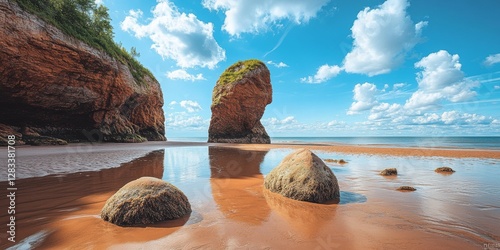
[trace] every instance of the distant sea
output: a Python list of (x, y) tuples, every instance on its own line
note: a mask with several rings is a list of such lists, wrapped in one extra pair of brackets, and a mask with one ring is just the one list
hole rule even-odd
[[(340, 144), (376, 146), (384, 146), (388, 147), (392, 146), (403, 147), (426, 147), (449, 148), (463, 148), (494, 149), (500, 149), (500, 136), (494, 136), (490, 137), (482, 136), (452, 137), (398, 137), (390, 136), (388, 137), (272, 137), (271, 139), (272, 143), (287, 143), (300, 144), (304, 143), (321, 144)], [(168, 137), (168, 141), (179, 141), (202, 142), (206, 142), (208, 137)]]

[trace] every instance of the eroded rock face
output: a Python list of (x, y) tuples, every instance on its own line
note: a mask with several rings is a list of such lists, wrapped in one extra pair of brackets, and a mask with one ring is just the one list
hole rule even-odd
[(212, 116), (209, 129), (209, 137), (208, 142), (243, 143), (270, 143), (270, 138), (260, 121), (266, 106), (272, 102), (272, 87), (270, 81), (270, 73), (265, 64), (257, 60), (248, 60), (235, 63), (223, 72), (216, 84), (213, 91), (211, 111), (212, 109)]
[(191, 213), (191, 206), (187, 198), (184, 193), (168, 182), (152, 177), (141, 177), (139, 179), (129, 182), (108, 199), (101, 212), (101, 218), (114, 224), (122, 226), (145, 225), (163, 221), (177, 219)]
[(124, 141), (165, 140), (163, 100), (160, 84), (146, 75), (141, 84), (136, 82), (129, 67), (99, 50), (95, 49), (80, 41), (64, 34), (56, 28), (46, 23), (39, 18), (22, 10), (13, 1), (0, 0), (0, 84), (0, 112), (1, 122), (9, 126), (20, 127), (30, 127), (32, 131), (41, 135), (54, 137), (72, 141), (81, 141), (96, 140), (126, 142)]
[(264, 184), (265, 188), (272, 192), (280, 194), (285, 197), (301, 201), (305, 201), (317, 203), (323, 203), (340, 199), (340, 192), (338, 182), (332, 170), (317, 156), (309, 150), (305, 149), (300, 149), (286, 156), (280, 164), (275, 168), (265, 177)]

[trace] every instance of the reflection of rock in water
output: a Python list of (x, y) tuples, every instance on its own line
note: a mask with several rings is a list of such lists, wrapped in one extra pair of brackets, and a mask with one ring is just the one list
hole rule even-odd
[(265, 199), (269, 207), (277, 214), (281, 217), (296, 231), (309, 239), (317, 238), (322, 228), (330, 222), (334, 217), (336, 212), (337, 204), (328, 204), (330, 205), (298, 201), (284, 197), (278, 194), (276, 194), (264, 189), (263, 192)]
[(240, 178), (261, 175), (260, 170), (260, 165), (268, 151), (255, 151), (243, 150), (235, 148), (213, 147), (209, 147), (209, 151), (211, 174), (211, 178)]
[(150, 153), (145, 156), (123, 164), (118, 168), (107, 169), (96, 172), (99, 178), (92, 178), (89, 181), (95, 182), (96, 185), (109, 185), (110, 189), (115, 191), (117, 190), (127, 183), (138, 178), (145, 176), (155, 177), (161, 179), (163, 175), (164, 167), (163, 163), (164, 159), (164, 150), (158, 150)]
[[(63, 175), (54, 175), (42, 177), (37, 177), (17, 180), (15, 185), (23, 188), (16, 191), (16, 196), (23, 197), (16, 201), (16, 213), (23, 216), (16, 216), (16, 225), (20, 229), (16, 231), (16, 239), (22, 239), (38, 232), (43, 229), (46, 229), (49, 224), (59, 221), (73, 211), (95, 204), (101, 201), (105, 201), (109, 196), (101, 194), (115, 192), (127, 183), (140, 177), (145, 176), (150, 176), (160, 178), (163, 176), (163, 170), (164, 150), (159, 150), (150, 153), (145, 156), (123, 164), (120, 167), (90, 172), (74, 173)], [(51, 240), (58, 240), (50, 235), (44, 244), (57, 244)], [(0, 215), (0, 221), (7, 221), (7, 213)], [(0, 249), (5, 249), (7, 242), (0, 242)], [(79, 237), (95, 237), (95, 232)], [(6, 199), (2, 199), (0, 203), (3, 207), (9, 207), (5, 204)], [(75, 235), (79, 229), (75, 223)], [(0, 182), (0, 185), (6, 186), (6, 182)], [(95, 198), (87, 198), (92, 195)]]
[(262, 194), (263, 182), (263, 177), (260, 171), (260, 165), (268, 151), (250, 151), (231, 148), (213, 147), (209, 147), (209, 152), (211, 171), (211, 178), (210, 180), (213, 198), (218, 205), (219, 210), (228, 218), (256, 225), (261, 223), (269, 216), (270, 210)]

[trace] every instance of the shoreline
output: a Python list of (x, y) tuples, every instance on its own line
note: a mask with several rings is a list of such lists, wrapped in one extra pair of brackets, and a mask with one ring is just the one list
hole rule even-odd
[(219, 144), (218, 146), (234, 147), (251, 150), (252, 149), (256, 150), (280, 148), (290, 148), (294, 149), (299, 148), (306, 148), (311, 150), (315, 150), (331, 152), (337, 152), (349, 154), (387, 155), (392, 156), (409, 156), (432, 157), (466, 158), (485, 158), (500, 159), (500, 150), (482, 149), (446, 148), (411, 147), (399, 147), (385, 146), (381, 147), (381, 145), (374, 146), (368, 145), (360, 145), (338, 144), (333, 145), (329, 144), (319, 144), (309, 143), (307, 144), (243, 144), (223, 145)]
[[(354, 154), (394, 155), (395, 156), (423, 156), (427, 157), (438, 156), (454, 158), (493, 158), (500, 159), (500, 149), (482, 148), (437, 147), (421, 147), (411, 146), (405, 147), (389, 144), (349, 144), (337, 143), (333, 144), (325, 143), (282, 143), (260, 144), (219, 143), (215, 143), (182, 141), (149, 141), (141, 143), (114, 143), (110, 142), (100, 143), (79, 143), (64, 145), (49, 145), (37, 146), (25, 145), (17, 146), (18, 149), (23, 149), (29, 156), (49, 154), (59, 154), (63, 153), (61, 149), (71, 152), (76, 151), (95, 152), (104, 150), (107, 151), (118, 151), (121, 149), (145, 149), (149, 148), (160, 149), (164, 147), (180, 147), (203, 146), (214, 146), (262, 150), (266, 150), (280, 148), (306, 148), (316, 150)], [(0, 159), (7, 158), (2, 155)]]
[[(272, 144), (242, 144), (170, 141), (157, 141), (155, 142), (133, 143), (82, 143), (59, 146), (31, 146), (25, 145), (16, 147), (16, 161), (18, 165), (16, 172), (16, 179), (23, 179), (35, 177), (93, 171), (100, 171), (104, 169), (116, 168), (127, 162), (141, 157), (152, 151), (169, 148), (188, 147), (213, 147), (232, 148), (245, 150), (266, 151), (273, 149), (293, 149), (306, 148), (310, 150), (355, 155), (371, 155), (405, 157), (435, 157), (458, 158), (500, 159), (500, 150), (468, 149), (418, 148), (390, 147), (351, 145), (344, 144), (330, 145), (309, 143), (299, 144), (278, 143)], [(0, 155), (0, 161), (6, 160), (7, 155)], [(7, 176), (0, 176), (0, 181), (5, 181)]]

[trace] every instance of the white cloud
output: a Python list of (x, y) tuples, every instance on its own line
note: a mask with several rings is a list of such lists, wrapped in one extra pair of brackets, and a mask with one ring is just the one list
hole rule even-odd
[(177, 104), (177, 102), (175, 101), (171, 101), (169, 104), (169, 106), (173, 106)]
[(390, 72), (394, 68), (400, 65), (404, 60), (405, 54), (414, 47), (420, 38), (421, 29), (428, 23), (422, 22), (415, 24), (407, 14), (406, 10), (409, 4), (406, 0), (388, 0), (375, 9), (366, 8), (358, 13), (357, 17), (351, 29), (354, 41), (352, 51), (347, 54), (344, 60), (344, 70), (349, 73), (359, 73), (371, 76)]
[(274, 117), (266, 119), (263, 119), (262, 122), (263, 125), (283, 125), (295, 123), (296, 121), (294, 117), (295, 116), (289, 116), (285, 118), (280, 120), (280, 119)]
[(439, 104), (440, 100), (444, 99), (443, 98), (442, 94), (437, 92), (435, 93), (426, 93), (425, 91), (419, 90), (415, 92), (414, 92), (409, 100), (407, 100), (405, 104), (405, 108), (412, 109), (426, 109), (437, 108)]
[(272, 61), (267, 61), (267, 64), (272, 65), (278, 68), (290, 67), (288, 65), (283, 62), (276, 63)]
[(189, 100), (184, 100), (179, 102), (180, 106), (184, 108), (190, 113), (196, 112), (201, 110), (202, 109), (198, 102)]
[(397, 90), (405, 87), (408, 85), (405, 83), (397, 83), (393, 85), (393, 90)]
[(368, 120), (375, 121), (391, 119), (393, 120), (399, 117), (402, 117), (402, 106), (399, 104), (380, 103), (372, 108), (370, 111), (370, 115), (368, 116)]
[(427, 113), (425, 114), (417, 117), (413, 119), (413, 123), (418, 124), (434, 124), (440, 122), (440, 116), (434, 113), (432, 114), (427, 114)]
[(306, 1), (296, 0), (241, 0), (237, 1), (233, 0), (203, 0), (202, 5), (209, 10), (219, 10), (224, 11), (225, 19), (222, 28), (232, 36), (238, 36), (242, 33), (258, 33), (262, 31), (266, 31), (272, 26), (280, 25), (284, 21), (290, 21), (299, 24), (306, 22), (315, 17), (322, 7), (327, 4), (330, 0), (310, 0)]
[(495, 122), (495, 120), (491, 117), (487, 117), (483, 115), (464, 113), (461, 114), (457, 111), (450, 111), (446, 112), (443, 112), (441, 116), (441, 120), (446, 124), (491, 124)]
[(168, 129), (183, 130), (208, 130), (208, 126), (211, 119), (204, 119), (200, 115), (191, 116), (184, 112), (177, 112), (166, 115), (166, 126)]
[(341, 121), (333, 120), (329, 122), (325, 125), (328, 127), (341, 127), (345, 126), (346, 123), (343, 121)]
[(326, 64), (319, 67), (315, 75), (302, 78), (301, 77), (301, 82), (310, 83), (321, 83), (325, 82), (334, 77), (338, 75), (342, 70), (339, 66), (336, 65), (330, 66)]
[(176, 70), (167, 72), (166, 76), (170, 79), (175, 80), (195, 81), (202, 80), (206, 80), (201, 73), (196, 75), (192, 75), (183, 69), (178, 69)]
[(137, 38), (148, 37), (153, 41), (152, 48), (160, 55), (164, 58), (168, 58), (174, 60), (179, 67), (188, 68), (197, 66), (204, 67), (213, 68), (221, 61), (225, 60), (225, 51), (218, 44), (213, 35), (213, 24), (200, 21), (193, 13), (188, 14), (179, 12), (176, 6), (168, 0), (158, 0), (158, 4), (152, 9), (153, 17), (148, 24), (144, 25), (140, 24), (138, 20), (143, 14), (141, 10), (130, 10), (129, 14), (120, 25), (122, 30), (134, 33)]
[(496, 54), (489, 55), (486, 59), (485, 58), (484, 64), (490, 66), (497, 63), (500, 63), (500, 53)]
[(104, 0), (95, 0), (95, 2), (94, 0), (95, 4), (99, 6), (99, 5), (103, 5), (104, 4)]
[(354, 101), (348, 111), (349, 115), (360, 113), (358, 112), (369, 110), (377, 104), (376, 98), (376, 94), (379, 92), (374, 84), (368, 83), (364, 83), (362, 84), (356, 84), (353, 91), (354, 95)]
[(471, 89), (478, 86), (478, 82), (465, 78), (461, 68), (458, 54), (450, 55), (445, 49), (438, 52), (429, 54), (427, 57), (422, 58), (419, 62), (415, 63), (415, 68), (420, 68), (424, 69), (416, 75), (419, 88), (410, 98), (405, 104), (405, 108), (412, 109), (428, 109), (438, 107), (442, 100), (447, 100), (453, 102), (461, 102), (469, 100), (476, 96), (476, 92)]

